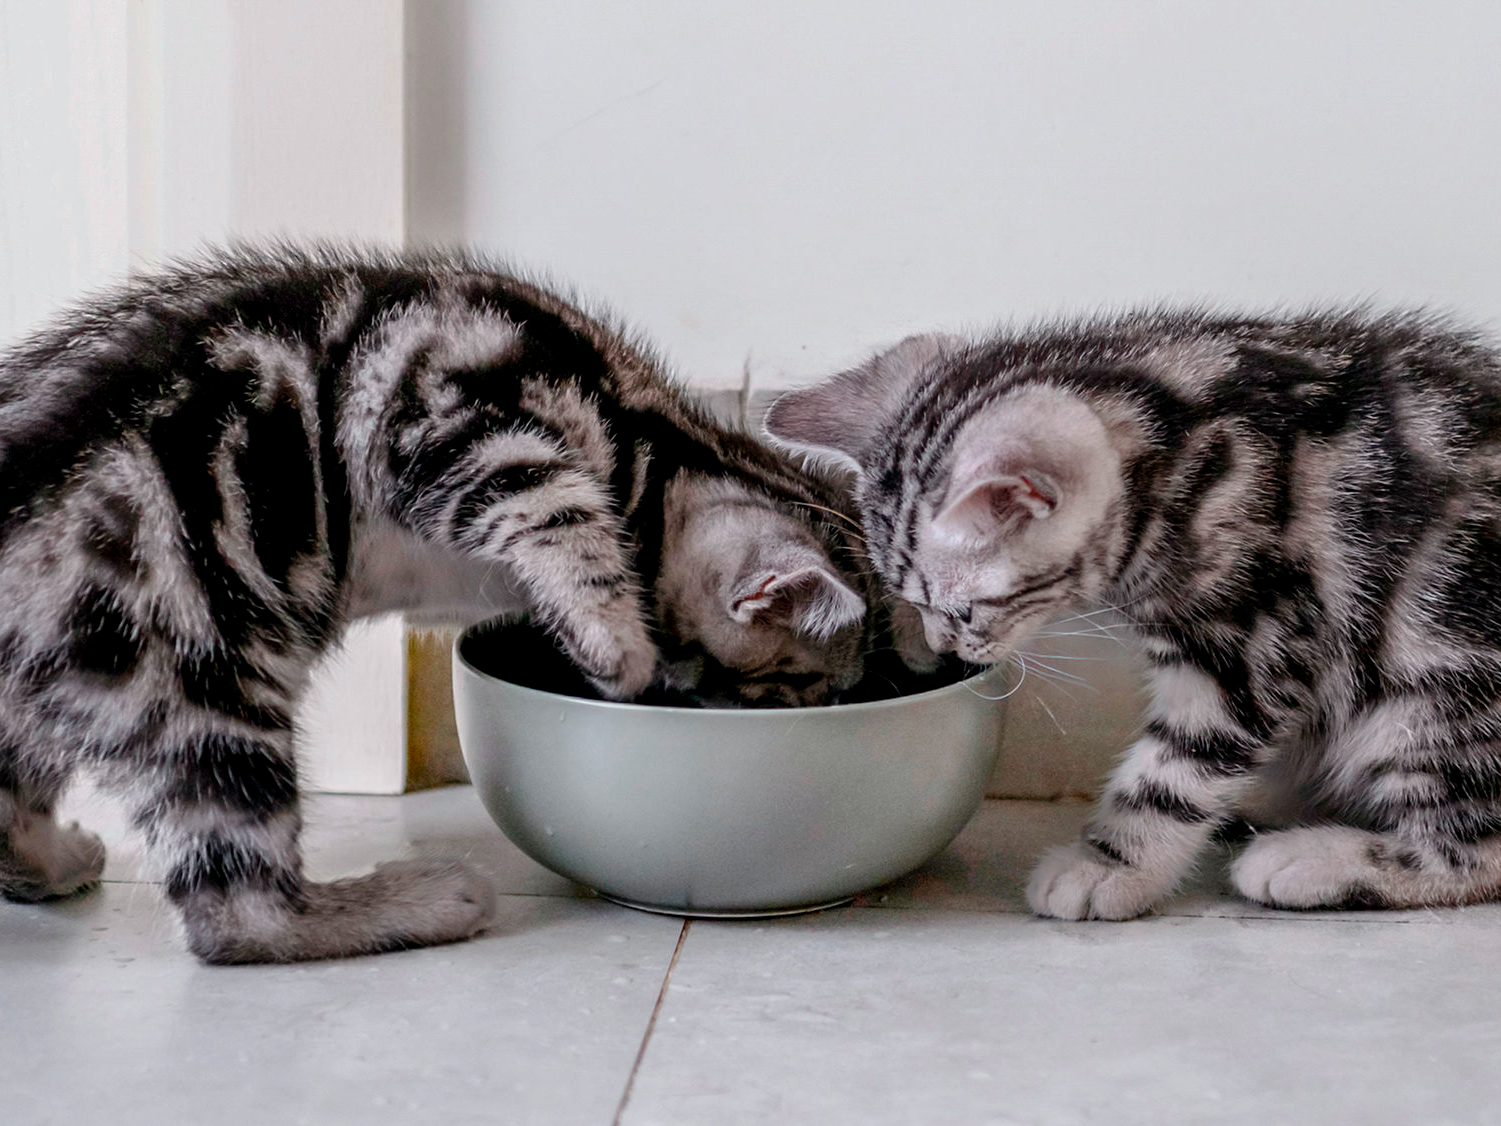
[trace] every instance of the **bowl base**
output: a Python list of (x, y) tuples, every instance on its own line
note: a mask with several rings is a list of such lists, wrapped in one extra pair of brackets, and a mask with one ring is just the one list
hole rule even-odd
[(847, 904), (853, 900), (854, 896), (846, 896), (824, 902), (801, 906), (764, 909), (714, 910), (687, 908), (678, 908), (642, 903), (607, 894), (603, 892), (596, 892), (600, 897), (614, 903), (637, 910), (654, 914), (701, 919), (752, 919), (788, 916), (817, 912)]

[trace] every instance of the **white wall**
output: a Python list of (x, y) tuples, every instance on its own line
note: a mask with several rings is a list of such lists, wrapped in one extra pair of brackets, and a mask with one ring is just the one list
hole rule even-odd
[[(704, 385), (765, 390), (821, 374), (906, 331), (1177, 297), (1259, 305), (1347, 298), (1437, 303), (1493, 323), (1501, 313), (1501, 66), (1501, 6), (1477, 0), (1217, 3), (1113, 0), (701, 2), (677, 0), (0, 0), (0, 343), (33, 324), (63, 299), (144, 259), (231, 234), (310, 233), (470, 241), (574, 283), (628, 314)], [(1106, 689), (1018, 693), (1008, 721), (1008, 745), (1044, 794), (1082, 788), (1133, 721), (1130, 671), (1115, 659), (1090, 670)], [(344, 724), (312, 744), (327, 778), (377, 760), (384, 788), (400, 779), (399, 707), (363, 735)], [(400, 631), (390, 622), (372, 653), (392, 683), (400, 676)], [(368, 680), (351, 672), (349, 706), (367, 717)]]
[(696, 376), (733, 380), (747, 361), (763, 377), (811, 377), (907, 330), (1180, 297), (1259, 305), (1350, 298), (1441, 303), (1489, 320), (1501, 312), (1501, 6), (1479, 0), (1210, 3), (1098, 0), (696, 3), (692, 0), (413, 0), (430, 40), (412, 41), (410, 82), (445, 52), (444, 78), (425, 92), (450, 130), (428, 153), (409, 219), (413, 234), (462, 235), (576, 281), (628, 312)]
[[(193, 251), (207, 242), (271, 237), (369, 240), (399, 246), (405, 227), (402, 0), (136, 0), (132, 5), (132, 250), (145, 262)], [(321, 664), (298, 715), (303, 785), (322, 790), (395, 793), (406, 786), (407, 644), (399, 614), (355, 623), (340, 649)]]
[(402, 116), (402, 0), (132, 0), (132, 141), (136, 254), (147, 261), (194, 250), (206, 241), (273, 236), (365, 239), (399, 245), (404, 233), (404, 158)]
[[(404, 224), (402, 0), (0, 0), (0, 348), (85, 292), (122, 279), (130, 269), (213, 242), (277, 235), (361, 238), (400, 243)], [(406, 649), (402, 621), (394, 615), (352, 629), (343, 651), (322, 667), (302, 710), (303, 781), (315, 788), (397, 793), (406, 784)]]
[[(40, 3), (6, 0), (0, 4), (0, 346), (35, 326), (60, 303), (74, 298), (82, 287), (97, 285), (123, 272), (129, 255), (126, 132), (127, 74), (125, 5), (73, 0)], [(120, 184), (119, 191), (98, 192), (97, 184)]]
[[(1443, 305), (1492, 324), (1501, 316), (1501, 6), (1481, 0), (1258, 0), (1252, 3), (1150, 0), (926, 0), (774, 0), (706, 4), (690, 0), (412, 0), (408, 10), (409, 234), (476, 242), (598, 293), (652, 334), (696, 381), (737, 388), (748, 374), (751, 416), (774, 388), (821, 375), (908, 331), (933, 326), (962, 327), (1163, 299), (1201, 299), (1235, 306), (1359, 299)], [(995, 791), (1046, 796), (1089, 791), (1137, 724), (1137, 673), (1120, 649), (1105, 639), (1051, 642), (1059, 672), (1085, 674), (1090, 686), (1029, 682), (1010, 701)]]

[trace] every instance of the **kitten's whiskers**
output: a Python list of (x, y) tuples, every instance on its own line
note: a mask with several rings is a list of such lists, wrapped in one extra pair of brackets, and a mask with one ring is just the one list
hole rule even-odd
[(1026, 681), (1027, 667), (1025, 661), (1017, 661), (1022, 674), (1016, 685), (1001, 695), (997, 696), (989, 696), (977, 689), (967, 681), (962, 682), (968, 691), (985, 700), (995, 702), (1007, 699), (1018, 691)]
[(789, 501), (793, 506), (806, 508), (823, 512), (843, 521), (851, 530), (856, 539), (868, 546), (868, 541), (864, 535), (862, 526), (855, 520), (847, 515), (829, 507), (808, 502), (796, 501)]
[[(1040, 659), (1038, 654), (1017, 650), (1017, 656), (1032, 665), (1042, 679), (1060, 682), (1069, 682), (1089, 689), (1094, 692), (1099, 690), (1083, 678), (1053, 666)], [(1030, 657), (1030, 663), (1025, 660)]]

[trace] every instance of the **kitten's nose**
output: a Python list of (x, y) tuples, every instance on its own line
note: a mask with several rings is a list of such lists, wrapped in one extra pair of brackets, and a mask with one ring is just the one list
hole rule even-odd
[(959, 646), (955, 650), (960, 658), (967, 663), (977, 665), (988, 665), (997, 663), (1004, 658), (1005, 652), (1004, 648), (990, 644), (965, 643)]

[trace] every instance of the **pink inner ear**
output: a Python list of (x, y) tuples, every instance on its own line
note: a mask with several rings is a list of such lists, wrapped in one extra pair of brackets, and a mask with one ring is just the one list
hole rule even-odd
[(734, 605), (736, 609), (747, 603), (756, 603), (764, 600), (769, 597), (769, 588), (777, 581), (778, 575), (770, 574), (764, 580), (757, 590), (736, 600)]
[(1018, 479), (1026, 491), (1018, 493), (1018, 499), (1032, 500), (1049, 509), (1053, 506), (1054, 502), (1053, 498), (1038, 489), (1035, 483), (1024, 475), (1019, 475)]
[(944, 534), (964, 539), (986, 539), (999, 535), (1008, 535), (1019, 529), (1027, 520), (1049, 516), (1058, 503), (1048, 486), (1031, 477), (1021, 474), (1005, 474), (981, 480), (943, 508), (934, 518), (934, 527)]

